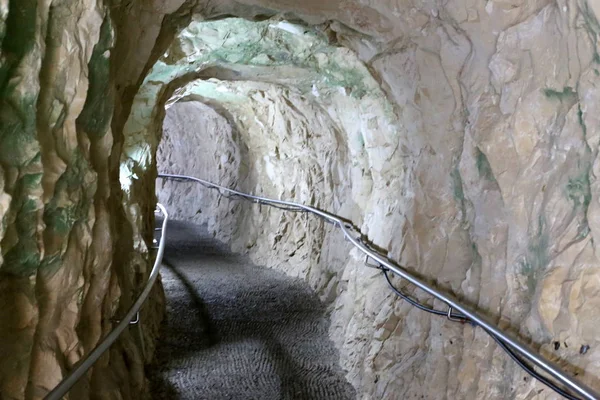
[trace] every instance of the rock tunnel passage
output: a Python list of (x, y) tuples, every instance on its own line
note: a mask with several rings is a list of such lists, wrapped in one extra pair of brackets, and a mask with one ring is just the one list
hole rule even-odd
[[(148, 253), (159, 146), (166, 105), (195, 101), (211, 106), (231, 124), (212, 153), (211, 170), (200, 168), (192, 174), (246, 192), (315, 205), (352, 220), (372, 243), (388, 252), (389, 256), (510, 328), (526, 342), (588, 385), (600, 390), (600, 248), (600, 120), (600, 2), (593, 0), (392, 1), (358, 0), (299, 1), (281, 0), (64, 0), (58, 1), (2, 0), (0, 8), (0, 399), (39, 400), (112, 330), (141, 292), (153, 259)], [(224, 202), (202, 217), (233, 250), (245, 249), (255, 264), (272, 267), (305, 280), (332, 308), (330, 336), (340, 354), (340, 363), (361, 399), (431, 398), (556, 400), (556, 396), (510, 361), (488, 336), (468, 326), (423, 314), (392, 295), (384, 282), (319, 221)], [(142, 311), (143, 348), (126, 333), (78, 384), (70, 398), (145, 399), (150, 390), (143, 368), (152, 358), (163, 314), (161, 289), (157, 284)], [(426, 295), (405, 288), (421, 301), (432, 302)], [(190, 138), (182, 143), (198, 154)]]
[(225, 245), (212, 238), (205, 227), (187, 222), (171, 221), (162, 273), (162, 280), (167, 300), (167, 317), (163, 325), (162, 339), (158, 344), (155, 364), (150, 373), (153, 398), (159, 400), (187, 399), (280, 400), (289, 399), (342, 400), (355, 398), (354, 390), (344, 377), (344, 373), (338, 365), (339, 356), (327, 334), (329, 325), (324, 306), (305, 282), (271, 269), (252, 265), (247, 258), (231, 253)]

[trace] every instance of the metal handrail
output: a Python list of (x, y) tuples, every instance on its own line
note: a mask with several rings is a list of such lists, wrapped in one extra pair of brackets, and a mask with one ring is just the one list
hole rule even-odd
[(521, 342), (454, 298), (441, 292), (426, 282), (410, 272), (396, 265), (386, 257), (375, 251), (363, 242), (360, 231), (349, 222), (328, 212), (309, 206), (289, 201), (277, 200), (248, 194), (221, 186), (192, 176), (171, 174), (158, 174), (159, 178), (194, 181), (210, 189), (217, 189), (221, 195), (228, 197), (240, 197), (261, 204), (269, 205), (294, 211), (304, 211), (312, 213), (332, 223), (341, 229), (345, 237), (349, 241), (364, 254), (389, 270), (400, 276), (434, 297), (447, 304), (451, 310), (459, 311), (465, 317), (479, 326), (492, 336), (502, 341), (544, 371), (555, 378), (571, 390), (589, 400), (596, 400), (600, 398), (599, 394), (576, 379), (565, 374), (561, 369)]
[(164, 252), (168, 217), (168, 213), (162, 204), (157, 204), (157, 206), (164, 217), (162, 224), (161, 237), (156, 258), (147, 283), (142, 292), (121, 321), (117, 325), (84, 359), (80, 361), (76, 367), (45, 397), (45, 400), (60, 400), (93, 365), (102, 355), (117, 339), (120, 335), (129, 325), (132, 320), (138, 313), (153, 287), (158, 275)]

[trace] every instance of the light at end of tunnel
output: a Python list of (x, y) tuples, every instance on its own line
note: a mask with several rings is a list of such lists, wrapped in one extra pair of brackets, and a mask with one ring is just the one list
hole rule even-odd
[(133, 171), (129, 167), (126, 163), (122, 163), (120, 167), (119, 179), (121, 186), (122, 190), (127, 193), (130, 193), (130, 189), (133, 181), (136, 177)]

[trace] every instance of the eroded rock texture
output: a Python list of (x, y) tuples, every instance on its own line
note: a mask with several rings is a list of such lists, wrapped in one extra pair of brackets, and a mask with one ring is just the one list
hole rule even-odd
[[(600, 6), (596, 0), (478, 1), (329, 1), (251, 0), (210, 2), (201, 0), (66, 1), (0, 0), (0, 255), (0, 355), (0, 391), (2, 398), (39, 398), (112, 327), (111, 321), (126, 309), (145, 280), (154, 196), (155, 158), (162, 134), (166, 105), (181, 101), (168, 110), (160, 166), (171, 172), (188, 171), (246, 191), (308, 203), (350, 218), (372, 242), (389, 252), (389, 256), (468, 301), (503, 326), (514, 331), (590, 385), (600, 389), (600, 337), (598, 333), (600, 274), (596, 249), (598, 225), (599, 56)], [(311, 217), (229, 202), (204, 192), (192, 201), (185, 195), (202, 192), (185, 184), (159, 186), (177, 215), (208, 222), (215, 234), (239, 251), (248, 251), (254, 260), (306, 278), (332, 306), (332, 336), (341, 350), (341, 362), (362, 398), (537, 398), (556, 398), (548, 389), (526, 377), (480, 330), (425, 315), (395, 298), (374, 270), (367, 269), (336, 232)], [(72, 397), (87, 398), (90, 385), (99, 398), (136, 398), (145, 392), (141, 352), (128, 332)], [(151, 352), (159, 294), (145, 309), (147, 356)], [(168, 154), (171, 147), (191, 157)]]
[[(278, 19), (270, 20), (259, 41), (260, 53), (245, 52), (246, 58), (234, 56), (251, 40), (249, 34), (236, 43), (234, 21), (210, 27), (212, 35), (181, 32), (149, 74), (177, 70), (174, 56), (183, 52), (187, 62), (209, 58), (214, 37), (222, 39), (221, 59), (203, 61), (204, 72), (180, 80), (170, 98), (205, 102), (227, 120), (236, 134), (224, 139), (211, 129), (195, 129), (180, 122), (191, 114), (214, 115), (186, 103), (169, 109), (165, 130), (167, 144), (194, 135), (214, 141), (223, 149), (187, 163), (169, 165), (169, 158), (160, 159), (166, 171), (195, 173), (253, 193), (309, 203), (353, 219), (367, 237), (399, 261), (471, 303), (502, 326), (513, 331), (591, 386), (598, 387), (597, 293), (600, 284), (594, 237), (596, 194), (598, 53), (597, 18), (593, 2), (489, 2), (485, 4), (465, 3), (394, 5), (380, 2), (372, 8), (333, 10), (324, 5), (296, 5), (295, 13), (309, 23), (320, 23), (325, 13), (353, 27), (354, 31), (335, 23), (318, 26), (317, 35), (326, 33), (323, 46), (344, 46), (356, 52), (357, 58), (344, 64), (353, 67), (359, 81), (375, 83), (386, 95), (344, 91), (346, 85), (327, 82), (328, 67), (313, 69), (297, 59), (301, 49), (288, 59), (269, 53), (268, 41), (277, 36)], [(208, 223), (238, 251), (249, 251), (254, 259), (307, 278), (326, 299), (333, 300), (333, 337), (340, 347), (348, 378), (366, 398), (557, 398), (552, 392), (527, 377), (482, 331), (429, 316), (394, 298), (376, 272), (363, 268), (361, 259), (341, 243), (338, 235), (316, 221), (250, 205), (237, 205), (205, 195), (179, 207), (186, 190), (202, 191), (182, 184), (168, 184), (158, 189), (171, 194), (170, 203), (182, 214)], [(288, 29), (294, 39), (277, 37), (279, 47), (309, 39), (311, 28)], [(335, 53), (313, 46), (314, 59), (328, 64)], [(326, 82), (336, 89), (323, 96), (320, 84)], [(292, 77), (288, 71), (288, 62), (299, 69)], [(279, 2), (271, 7), (290, 10)], [(156, 78), (147, 87), (156, 89)]]
[[(122, 316), (139, 293), (148, 270), (147, 253), (133, 253), (131, 230), (120, 217), (122, 213), (116, 167), (110, 165), (115, 136), (111, 130), (114, 99), (110, 71), (115, 32), (106, 3), (91, 0), (42, 1), (0, 1), (0, 4), (0, 203), (0, 399), (42, 399), (87, 352), (113, 328), (114, 320)], [(126, 333), (98, 363), (91, 374), (72, 390), (73, 399), (97, 398), (143, 398), (146, 393), (141, 343), (132, 336), (133, 331)], [(161, 312), (160, 291), (156, 290), (152, 300), (146, 306), (142, 334), (146, 336), (146, 353), (151, 354)]]

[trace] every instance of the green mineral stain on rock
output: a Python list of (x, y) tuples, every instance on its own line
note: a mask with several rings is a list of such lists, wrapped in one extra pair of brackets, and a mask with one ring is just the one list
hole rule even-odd
[(520, 274), (527, 278), (526, 282), (529, 294), (531, 297), (535, 293), (536, 283), (537, 281), (535, 276), (536, 272), (532, 265), (526, 257), (519, 263), (520, 267)]
[(38, 188), (41, 183), (42, 178), (43, 174), (41, 173), (35, 173), (37, 174), (32, 174), (24, 175), (22, 179), (22, 183), (26, 188), (31, 189)]
[(60, 208), (49, 208), (45, 211), (44, 216), (44, 221), (48, 227), (55, 233), (61, 236), (65, 236), (69, 233), (77, 219), (76, 214), (75, 207), (62, 207)]
[[(272, 48), (267, 47), (259, 41), (253, 42), (242, 42), (230, 47), (219, 48), (211, 52), (210, 55), (214, 60), (225, 63), (236, 64), (251, 65), (253, 60), (258, 60), (258, 65), (262, 65), (266, 64), (261, 58), (257, 59), (258, 55), (263, 55), (271, 60), (275, 59), (274, 54), (281, 54), (281, 52), (274, 53)], [(272, 65), (274, 63), (268, 63)]]
[[(14, 188), (11, 194), (12, 198), (10, 206), (14, 213), (12, 223), (16, 232), (16, 243), (11, 243), (9, 248), (5, 248), (6, 253), (4, 257), (4, 263), (0, 266), (2, 271), (22, 276), (27, 276), (34, 273), (39, 265), (40, 255), (37, 232), (40, 212), (42, 206), (40, 201), (35, 193), (39, 191), (42, 177), (41, 173), (24, 174), (15, 183)], [(8, 153), (4, 146), (0, 146), (0, 153), (6, 161)], [(36, 154), (29, 161), (29, 165), (33, 164)], [(38, 171), (42, 166), (37, 166)]]
[[(7, 251), (4, 257), (4, 263), (1, 269), (6, 272), (22, 276), (27, 276), (36, 272), (40, 262), (40, 255), (36, 235), (36, 231), (39, 206), (35, 199), (26, 199), (22, 204), (16, 216), (15, 222), (15, 226), (19, 239), (18, 243)], [(23, 189), (21, 180), (16, 192), (20, 195), (17, 200), (22, 197)]]
[(463, 224), (466, 228), (467, 218), (467, 202), (464, 191), (462, 177), (459, 170), (458, 163), (453, 168), (450, 174), (452, 190), (454, 199), (458, 204), (461, 211), (461, 219)]
[(335, 87), (343, 87), (352, 97), (360, 99), (365, 96), (368, 92), (366, 85), (364, 83), (365, 75), (358, 70), (341, 67), (336, 61), (331, 61), (326, 68), (319, 70), (323, 74), (327, 85)]
[(589, 177), (587, 173), (583, 173), (576, 177), (569, 179), (566, 189), (568, 198), (574, 203), (575, 207), (583, 206), (585, 209), (589, 206), (591, 199), (591, 193), (590, 182)]
[(594, 53), (593, 56), (593, 61), (598, 64), (600, 64), (600, 54), (598, 54), (596, 45), (600, 34), (600, 25), (593, 10), (591, 10), (587, 0), (581, 1), (581, 6), (580, 10), (583, 16), (584, 21), (592, 43)]
[[(39, 74), (34, 66), (22, 66), (23, 59), (36, 50), (37, 18), (37, 0), (10, 0), (8, 13), (5, 22), (0, 23), (0, 35), (6, 35), (1, 44), (3, 57), (0, 64), (0, 163), (5, 167), (15, 167), (22, 174), (11, 187), (10, 224), (15, 233), (3, 247), (4, 261), (0, 267), (3, 272), (25, 276), (33, 275), (39, 267), (46, 265), (60, 266), (62, 254), (58, 251), (42, 260), (40, 249), (42, 221), (46, 223), (44, 234), (55, 234), (60, 239), (66, 238), (77, 221), (84, 221), (91, 206), (96, 188), (91, 177), (92, 172), (88, 161), (77, 151), (69, 157), (67, 168), (55, 186), (54, 196), (44, 208), (40, 198), (42, 178), (41, 151), (38, 141), (38, 124), (46, 124), (46, 119), (36, 120), (38, 113), (47, 113), (52, 126), (60, 130), (66, 115), (64, 107), (57, 107), (55, 111), (43, 105), (43, 111), (38, 109), (39, 86), (27, 86), (27, 81), (16, 76), (16, 67), (28, 67), (18, 73)], [(112, 29), (107, 18), (101, 28), (99, 43), (95, 46), (89, 65), (90, 86), (83, 112), (77, 122), (78, 127), (93, 135), (102, 135), (107, 131), (112, 111), (111, 95), (106, 95), (109, 79), (109, 60), (104, 56), (112, 43)], [(47, 45), (53, 49), (57, 39), (55, 30), (61, 34), (60, 18), (53, 18), (51, 13), (58, 12), (70, 13), (67, 7), (51, 7), (48, 28)], [(57, 241), (59, 249), (66, 249), (66, 242)]]
[[(579, 160), (579, 174), (569, 179), (565, 189), (566, 196), (572, 201), (575, 212), (579, 221), (579, 225), (577, 239), (582, 239), (588, 236), (590, 231), (588, 217), (587, 217), (589, 206), (591, 202), (591, 187), (590, 176), (592, 168), (592, 152), (588, 144), (584, 141), (585, 144), (583, 157)], [(583, 111), (579, 102), (577, 114), (578, 122), (581, 127), (584, 139), (586, 139), (588, 133), (584, 118)]]
[(477, 245), (475, 242), (471, 242), (472, 258), (472, 265), (482, 266), (482, 258)]
[(543, 91), (546, 97), (553, 99), (556, 99), (560, 101), (569, 100), (574, 100), (576, 97), (576, 93), (573, 88), (569, 87), (566, 87), (560, 92), (553, 89), (547, 88)]
[[(184, 85), (184, 90), (177, 92), (177, 96), (196, 94), (205, 98), (215, 99), (222, 103), (238, 101), (233, 97), (244, 97), (224, 92), (222, 87), (215, 93), (214, 85), (200, 85), (195, 77), (197, 72), (211, 68), (230, 68), (233, 74), (240, 70), (240, 80), (247, 73), (252, 76), (246, 79), (278, 84), (275, 78), (285, 81), (286, 75), (278, 76), (275, 70), (280, 70), (289, 75), (289, 80), (293, 79), (293, 87), (303, 95), (319, 97), (323, 103), (335, 97), (345, 95), (354, 100), (347, 103), (349, 107), (356, 107), (357, 111), (361, 110), (365, 96), (369, 96), (368, 107), (377, 108), (386, 112), (382, 126), (392, 126), (396, 118), (393, 108), (369, 71), (355, 54), (346, 49), (330, 45), (326, 36), (315, 33), (312, 29), (284, 21), (266, 20), (258, 22), (237, 18), (229, 18), (216, 21), (193, 21), (178, 33), (172, 44), (152, 67), (135, 97), (129, 118), (125, 125), (121, 176), (125, 186), (134, 184), (130, 178), (133, 168), (126, 165), (133, 161), (140, 164), (136, 174), (142, 177), (150, 164), (150, 155), (142, 163), (137, 155), (142, 142), (151, 144), (145, 154), (152, 154), (155, 137), (155, 117), (160, 114), (158, 102), (167, 84), (182, 78), (178, 83)], [(251, 67), (273, 67), (273, 77), (264, 73), (265, 69)], [(258, 73), (252, 78), (253, 70)], [(189, 84), (183, 81), (190, 78)]]
[(588, 137), (587, 136), (587, 127), (584, 120), (583, 115), (583, 111), (581, 107), (581, 103), (578, 103), (578, 110), (577, 114), (578, 118), (578, 122), (582, 129), (584, 138)]
[(476, 148), (476, 167), (480, 177), (482, 179), (494, 182), (495, 183), (497, 182), (493, 173), (491, 166), (487, 157), (479, 148)]
[(37, 93), (31, 93), (23, 92), (22, 87), (16, 88), (22, 80), (18, 79), (11, 80), (14, 76), (17, 67), (32, 49), (35, 43), (37, 0), (11, 0), (9, 4), (9, 11), (6, 19), (5, 32), (8, 39), (2, 41), (2, 56), (0, 63), (0, 163), (13, 167), (21, 167), (28, 163), (39, 150), (36, 139), (36, 111)]
[[(203, 66), (232, 64), (254, 66), (291, 66), (309, 70), (322, 77), (322, 82), (329, 87), (343, 87), (352, 97), (361, 98), (369, 92), (364, 80), (371, 76), (363, 65), (358, 62), (348, 64), (347, 54), (340, 52), (338, 48), (330, 46), (320, 37), (310, 30), (291, 24), (286, 24), (303, 33), (299, 34), (292, 33), (280, 28), (272, 21), (254, 22), (236, 18), (225, 19), (225, 20), (193, 23), (184, 30), (166, 53), (153, 68), (144, 81), (148, 84), (159, 82), (166, 83), (186, 73), (193, 72)], [(185, 52), (194, 43), (203, 49), (192, 59)], [(310, 90), (311, 85), (304, 85)]]
[(3, 51), (12, 53), (19, 58), (26, 54), (32, 47), (35, 43), (37, 8), (38, 0), (10, 0), (9, 5), (9, 11), (6, 23), (6, 36), (11, 38), (3, 43)]
[(582, 173), (576, 177), (570, 178), (566, 187), (566, 196), (573, 202), (574, 211), (578, 216), (579, 223), (577, 239), (581, 239), (586, 238), (590, 231), (587, 214), (591, 200), (591, 186), (589, 176), (589, 170), (592, 166), (588, 166), (588, 171), (582, 171)]
[(587, 221), (587, 216), (585, 222), (580, 224), (578, 227), (578, 231), (577, 235), (575, 239), (580, 240), (585, 238), (590, 234), (591, 230)]
[(215, 100), (221, 103), (233, 103), (231, 104), (240, 103), (246, 101), (246, 97), (238, 93), (228, 90), (222, 90), (223, 85), (220, 84), (219, 81), (211, 80), (206, 81), (202, 80), (203, 81), (197, 81), (188, 87), (189, 89), (189, 94), (196, 94), (208, 99)]
[(458, 202), (463, 203), (465, 199), (463, 187), (463, 183), (461, 175), (457, 165), (452, 170), (450, 174), (453, 192), (454, 199)]
[(112, 41), (113, 37), (112, 28), (108, 15), (104, 20), (100, 30), (99, 40), (94, 49), (88, 66), (89, 72), (89, 87), (85, 103), (83, 109), (76, 122), (78, 128), (85, 132), (92, 137), (102, 137), (107, 133), (111, 120), (113, 109), (113, 95), (110, 83), (110, 59), (106, 53), (112, 48)]
[(32, 160), (39, 152), (39, 146), (37, 142), (36, 117), (36, 98), (28, 98), (16, 103), (14, 102), (8, 102), (6, 97), (1, 99), (0, 112), (0, 147), (0, 162), (6, 165), (16, 167), (22, 167), (29, 164)]
[(530, 295), (534, 294), (539, 280), (548, 265), (550, 261), (549, 252), (549, 237), (546, 228), (546, 222), (545, 217), (540, 216), (538, 220), (538, 226), (534, 235), (530, 240), (528, 247), (528, 252), (526, 256), (520, 263), (520, 273), (526, 277), (528, 290)]
[[(65, 241), (76, 223), (86, 221), (88, 208), (91, 207), (96, 188), (95, 184), (89, 184), (85, 182), (85, 176), (89, 173), (90, 169), (89, 163), (80, 152), (76, 152), (73, 157), (72, 161), (57, 182), (55, 188), (55, 195), (46, 206), (44, 211), (43, 220), (47, 227), (47, 231)], [(73, 200), (65, 204), (64, 198)]]
[(361, 148), (364, 148), (365, 144), (364, 138), (362, 134), (360, 132), (357, 136), (357, 140)]
[(10, 249), (4, 257), (4, 264), (1, 269), (5, 272), (21, 276), (28, 276), (34, 274), (37, 270), (40, 264), (40, 254), (35, 241), (31, 240), (24, 241), (22, 239), (17, 245)]

